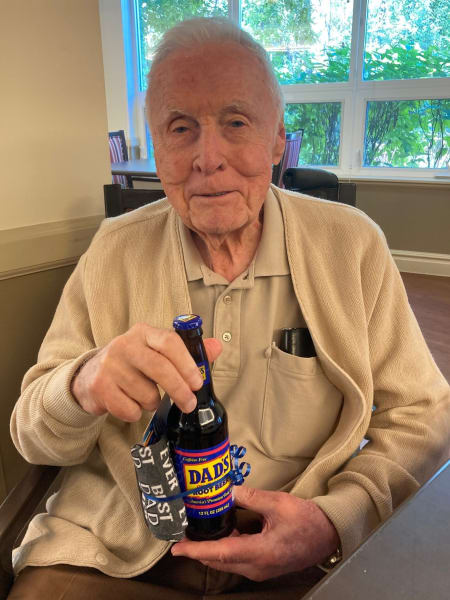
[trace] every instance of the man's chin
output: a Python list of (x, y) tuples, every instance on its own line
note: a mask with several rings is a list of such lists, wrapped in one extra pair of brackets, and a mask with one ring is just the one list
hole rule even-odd
[(204, 236), (225, 237), (230, 234), (242, 228), (236, 226), (227, 226), (223, 224), (210, 224), (206, 225), (202, 223), (198, 224), (194, 224), (194, 229), (200, 236)]
[(191, 221), (194, 228), (200, 235), (221, 236), (225, 236), (241, 229), (246, 226), (246, 218), (239, 219), (236, 214), (231, 217), (229, 210), (226, 214), (222, 214), (208, 215), (204, 214), (197, 217), (191, 217)]

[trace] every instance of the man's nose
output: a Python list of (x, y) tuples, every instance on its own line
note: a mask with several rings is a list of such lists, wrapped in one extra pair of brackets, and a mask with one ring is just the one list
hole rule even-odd
[(206, 175), (210, 175), (219, 170), (225, 170), (227, 163), (225, 152), (225, 142), (218, 131), (211, 129), (205, 129), (201, 131), (197, 140), (196, 149), (193, 165), (194, 169)]

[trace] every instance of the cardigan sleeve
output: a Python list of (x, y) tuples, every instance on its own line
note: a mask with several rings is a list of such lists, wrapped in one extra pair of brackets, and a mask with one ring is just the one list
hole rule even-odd
[(395, 508), (429, 478), (449, 456), (450, 440), (450, 387), (433, 360), (410, 306), (401, 277), (386, 245), (385, 250), (385, 267), (378, 293), (367, 326), (368, 345), (373, 384), (373, 410), (365, 437), (369, 441), (362, 450), (345, 463), (341, 469), (328, 482), (328, 494), (313, 498), (335, 525), (341, 538), (344, 555), (348, 555), (378, 524), (389, 516)]
[[(167, 201), (163, 200), (124, 214), (120, 218), (104, 220), (65, 286), (53, 320), (40, 349), (37, 363), (25, 375), (20, 396), (14, 409), (11, 420), (11, 435), (18, 451), (30, 463), (68, 466), (84, 463), (108, 424), (117, 424), (111, 415), (93, 416), (83, 410), (72, 395), (70, 388), (74, 373), (87, 360), (117, 336), (126, 332), (133, 323), (143, 321), (162, 327), (179, 306), (186, 306), (187, 283), (183, 280), (180, 264), (174, 257), (173, 247), (176, 227), (173, 211)], [(171, 297), (164, 303), (159, 301), (166, 293), (165, 277), (161, 277), (161, 263), (173, 278), (170, 287)], [(142, 289), (151, 290), (152, 302), (142, 294)], [(158, 260), (152, 260), (152, 268), (148, 268), (150, 256), (157, 256)]]
[(87, 256), (83, 255), (65, 286), (51, 326), (45, 337), (38, 355), (38, 362), (26, 373), (22, 385), (22, 393), (15, 406), (11, 420), (11, 436), (18, 451), (29, 463), (67, 466), (84, 462), (95, 444), (105, 418), (92, 416), (83, 410), (76, 401), (70, 390), (71, 381), (76, 370), (97, 351), (94, 342), (90, 324), (89, 312), (84, 292), (84, 273)]

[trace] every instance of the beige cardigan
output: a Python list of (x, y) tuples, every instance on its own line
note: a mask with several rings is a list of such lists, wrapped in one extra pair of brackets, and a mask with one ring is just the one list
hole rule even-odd
[[(378, 227), (358, 209), (273, 188), (282, 207), (288, 257), (295, 293), (312, 336), (322, 368), (330, 381), (344, 393), (343, 409), (336, 430), (294, 484), (291, 493), (314, 500), (328, 514), (338, 531), (347, 556), (378, 523), (390, 515), (394, 508), (425, 481), (447, 457), (450, 426), (450, 388), (433, 361), (407, 301), (401, 279)], [(72, 564), (94, 567), (112, 576), (132, 577), (146, 570), (166, 552), (170, 544), (154, 539), (144, 524), (129, 448), (140, 438), (150, 415), (145, 414), (139, 423), (127, 424), (110, 416), (94, 417), (84, 412), (70, 395), (70, 381), (77, 367), (91, 354), (138, 321), (170, 329), (173, 316), (191, 310), (175, 213), (166, 199), (114, 219), (105, 220), (86, 254), (82, 256), (64, 291), (53, 322), (40, 351), (37, 364), (25, 376), (22, 393), (12, 416), (11, 433), (17, 449), (29, 462), (67, 466), (61, 490), (48, 502), (48, 514), (35, 516), (20, 548), (13, 553), (16, 573), (28, 565)], [(365, 435), (371, 442), (355, 455)], [(249, 428), (254, 426), (249, 402)]]

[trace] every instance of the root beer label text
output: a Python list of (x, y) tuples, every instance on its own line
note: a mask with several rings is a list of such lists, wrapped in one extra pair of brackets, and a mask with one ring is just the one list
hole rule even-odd
[(192, 493), (185, 497), (185, 504), (188, 517), (199, 518), (208, 518), (215, 517), (227, 511), (233, 506), (232, 491), (232, 486), (229, 479), (222, 480), (230, 471), (231, 467), (230, 462), (229, 441), (227, 439), (220, 444), (211, 448), (199, 451), (186, 449), (178, 447), (175, 448), (175, 466), (182, 491), (194, 490), (199, 487), (210, 484), (208, 488)]

